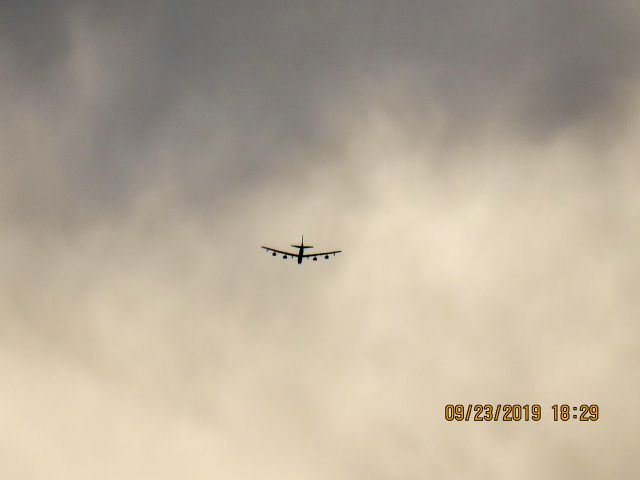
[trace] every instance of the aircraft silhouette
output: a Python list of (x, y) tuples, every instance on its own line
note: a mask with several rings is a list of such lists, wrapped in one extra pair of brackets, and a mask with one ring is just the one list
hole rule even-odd
[(292, 253), (271, 248), (271, 247), (262, 246), (261, 248), (265, 249), (268, 252), (272, 252), (272, 256), (276, 256), (278, 253), (283, 255), (283, 259), (287, 259), (290, 255), (291, 258), (297, 258), (297, 263), (301, 264), (304, 258), (311, 258), (316, 262), (318, 256), (324, 256), (325, 259), (329, 259), (329, 255), (334, 255), (341, 252), (340, 250), (336, 251), (332, 251), (319, 253), (309, 254), (304, 254), (304, 250), (312, 248), (314, 246), (304, 245), (304, 236), (302, 236), (302, 240), (300, 245), (290, 245), (293, 247), (299, 249), (298, 253)]

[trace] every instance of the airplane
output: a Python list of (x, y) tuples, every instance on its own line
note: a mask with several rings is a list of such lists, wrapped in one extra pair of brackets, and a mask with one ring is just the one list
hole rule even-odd
[(298, 253), (292, 253), (271, 248), (272, 247), (260, 246), (268, 252), (272, 252), (272, 256), (276, 256), (278, 253), (283, 255), (283, 259), (287, 259), (290, 255), (293, 258), (297, 258), (297, 263), (301, 264), (304, 258), (311, 258), (316, 262), (318, 256), (324, 256), (325, 259), (329, 259), (329, 255), (334, 255), (341, 252), (340, 250), (336, 251), (332, 251), (319, 253), (309, 254), (304, 254), (304, 250), (312, 248), (314, 246), (304, 245), (304, 236), (302, 236), (302, 240), (300, 245), (290, 245), (293, 247), (299, 249)]

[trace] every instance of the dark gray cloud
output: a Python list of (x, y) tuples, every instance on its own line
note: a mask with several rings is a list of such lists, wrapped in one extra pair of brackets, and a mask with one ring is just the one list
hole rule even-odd
[[(58, 125), (73, 122), (74, 135), (65, 140), (59, 159), (67, 213), (79, 208), (73, 204), (104, 206), (128, 202), (138, 189), (159, 175), (169, 174), (197, 204), (220, 200), (218, 195), (270, 177), (273, 173), (310, 160), (298, 151), (333, 148), (338, 162), (344, 131), (360, 120), (370, 105), (386, 109), (418, 137), (430, 129), (434, 113), (444, 115), (448, 140), (482, 134), (489, 124), (536, 142), (550, 140), (570, 127), (624, 121), (627, 88), (637, 77), (640, 46), (637, 8), (624, 1), (515, 2), (485, 0), (478, 2), (459, 1), (351, 2), (190, 2), (181, 6), (171, 2), (18, 2), (4, 3), (2, 16), (3, 66), (17, 71), (15, 82), (7, 85), (9, 98), (30, 97), (41, 103), (43, 111), (55, 111), (45, 126), (53, 136), (60, 136)], [(84, 55), (91, 56), (105, 99), (68, 118), (78, 107), (78, 85), (88, 73), (75, 68)], [(160, 161), (157, 156), (169, 144), (173, 150), (171, 158)]]
[(23, 72), (23, 80), (42, 86), (49, 78), (49, 71), (64, 60), (64, 56), (71, 47), (61, 2), (45, 0), (41, 2), (27, 2), (11, 1), (3, 2), (0, 8), (0, 38), (2, 45), (1, 50), (4, 62), (11, 61)]
[[(340, 99), (341, 91), (367, 79), (375, 85), (384, 68), (404, 66), (414, 75), (417, 88), (406, 95), (419, 104), (434, 88), (455, 121), (470, 111), (491, 114), (492, 105), (512, 101), (506, 96), (516, 93), (540, 109), (530, 111), (531, 121), (550, 119), (559, 126), (581, 117), (585, 112), (607, 101), (608, 90), (638, 70), (638, 10), (627, 2), (569, 1), (506, 2), (501, 0), (485, 0), (478, 2), (406, 1), (392, 7), (385, 2), (364, 1), (356, 2), (191, 2), (180, 7), (170, 3), (126, 2), (109, 3), (39, 2), (36, 7), (10, 2), (3, 17), (3, 36), (16, 62), (23, 67), (27, 77), (46, 77), (46, 69), (63, 60), (71, 48), (68, 29), (71, 16), (83, 14), (88, 29), (111, 30), (122, 38), (120, 54), (130, 59), (126, 69), (118, 72), (117, 99), (105, 116), (119, 116), (133, 136), (158, 118), (171, 114), (162, 107), (172, 105), (173, 96), (186, 90), (201, 89), (213, 101), (219, 93), (233, 97), (236, 113), (255, 117), (259, 125), (267, 118), (285, 123), (291, 128), (316, 113), (317, 103)], [(139, 32), (151, 25), (144, 35)]]

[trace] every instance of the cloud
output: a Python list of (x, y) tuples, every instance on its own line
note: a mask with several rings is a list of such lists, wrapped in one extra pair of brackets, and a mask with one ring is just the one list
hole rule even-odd
[[(20, 130), (10, 135), (21, 152), (36, 134), (56, 143), (53, 156), (30, 155), (32, 168), (40, 170), (42, 163), (53, 162), (63, 191), (59, 216), (84, 215), (133, 199), (137, 192), (165, 173), (197, 203), (217, 199), (218, 192), (243, 188), (249, 178), (259, 182), (273, 171), (309, 162), (298, 150), (310, 148), (338, 151), (346, 129), (364, 116), (371, 103), (388, 109), (419, 137), (433, 124), (433, 111), (444, 117), (444, 135), (454, 143), (491, 128), (543, 142), (579, 125), (590, 125), (589, 135), (604, 141), (613, 133), (602, 124), (624, 124), (630, 91), (638, 73), (638, 14), (628, 2), (505, 2), (487, 0), (480, 2), (405, 2), (395, 9), (384, 3), (302, 2), (193, 2), (179, 8), (170, 3), (125, 2), (107, 7), (97, 2), (44, 2), (29, 10), (21, 4), (8, 3), (5, 16), (3, 68), (6, 72), (5, 122)], [(16, 127), (24, 111), (30, 111), (30, 126)], [(19, 199), (19, 203), (51, 203), (52, 199)]]
[[(626, 403), (638, 393), (638, 329), (636, 323), (638, 172), (636, 164), (638, 13), (629, 2), (500, 2), (476, 2), (292, 2), (193, 2), (185, 6), (144, 2), (44, 2), (26, 12), (21, 4), (6, 4), (2, 30), (1, 151), (0, 373), (5, 380), (0, 400), (4, 428), (1, 471), (6, 478), (256, 478), (421, 478), (425, 477), (626, 478), (637, 470), (637, 418)], [(443, 421), (445, 403), (541, 403), (545, 419), (538, 424), (450, 424)], [(287, 246), (303, 233), (315, 246), (343, 248), (343, 256), (305, 268), (263, 255), (258, 245)], [(601, 404), (602, 420), (588, 425), (553, 423), (550, 405), (565, 402)]]

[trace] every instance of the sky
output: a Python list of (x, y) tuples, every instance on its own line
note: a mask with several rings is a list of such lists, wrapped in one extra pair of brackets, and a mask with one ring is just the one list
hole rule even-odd
[[(5, 1), (0, 8), (0, 477), (8, 479), (370, 479), (632, 479), (640, 469), (637, 399), (640, 392), (640, 190), (640, 5), (634, 0), (413, 0), (181, 1)], [(541, 422), (446, 422), (445, 404), (541, 404)], [(317, 248), (343, 250), (336, 258), (301, 265), (266, 254), (260, 245), (284, 249), (302, 236)], [(553, 422), (552, 404), (599, 404), (598, 422)]]

